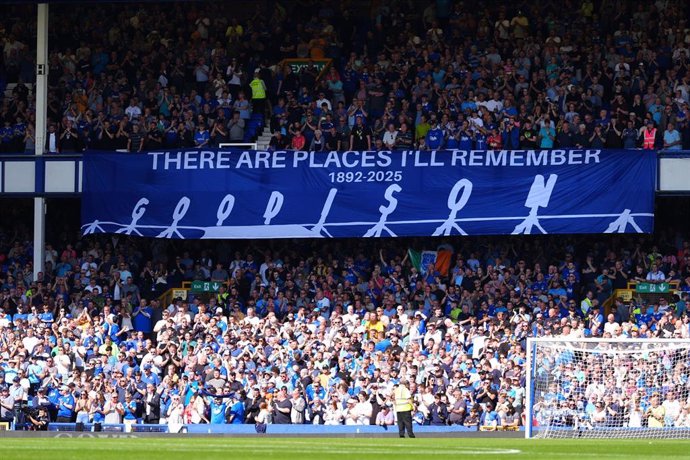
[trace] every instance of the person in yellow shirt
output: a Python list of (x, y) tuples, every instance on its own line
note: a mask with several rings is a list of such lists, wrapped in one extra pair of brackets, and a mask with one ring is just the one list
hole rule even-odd
[(365, 322), (364, 326), (367, 336), (368, 340), (375, 340), (378, 336), (378, 332), (384, 332), (384, 326), (383, 322), (379, 321), (377, 314), (374, 312), (369, 312), (369, 320)]
[(260, 70), (258, 67), (254, 72), (254, 77), (249, 85), (251, 89), (252, 93), (252, 112), (260, 114), (265, 116), (265, 112), (267, 93), (266, 95), (267, 89), (265, 83), (261, 78), (260, 74)]
[(406, 430), (409, 438), (415, 438), (413, 431), (412, 418), (413, 402), (412, 395), (408, 387), (407, 381), (401, 380), (399, 384), (395, 386), (393, 392), (394, 404), (399, 432), (399, 436), (404, 439)]
[(650, 401), (651, 405), (646, 411), (647, 420), (649, 428), (662, 428), (664, 425), (665, 409), (660, 403), (660, 398), (658, 393), (654, 393), (652, 396)]
[(417, 142), (421, 139), (424, 139), (426, 135), (431, 128), (430, 124), (428, 123), (426, 115), (422, 115), (420, 119), (420, 123), (416, 126), (415, 131), (415, 138)]
[(238, 22), (236, 18), (233, 18), (230, 25), (227, 27), (225, 35), (228, 41), (228, 43), (232, 43), (240, 40), (244, 33), (244, 29)]

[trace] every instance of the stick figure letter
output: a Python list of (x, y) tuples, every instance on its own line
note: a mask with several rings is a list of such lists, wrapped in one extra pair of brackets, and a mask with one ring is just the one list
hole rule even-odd
[(388, 187), (384, 193), (384, 197), (389, 203), (385, 206), (380, 206), (379, 211), (381, 215), (378, 223), (366, 232), (362, 237), (380, 237), (382, 232), (387, 231), (388, 235), (393, 237), (397, 236), (385, 225), (387, 217), (397, 208), (398, 200), (392, 195), (403, 190), (398, 184), (393, 184)]
[(524, 221), (517, 225), (512, 233), (513, 235), (520, 234), (531, 234), (533, 227), (537, 227), (542, 234), (548, 234), (539, 223), (539, 218), (537, 214), (540, 207), (547, 208), (555, 185), (558, 178), (558, 174), (551, 174), (545, 184), (543, 175), (540, 174), (535, 177), (524, 206), (531, 209)]
[(177, 225), (181, 219), (185, 216), (189, 208), (190, 203), (190, 199), (187, 197), (182, 197), (175, 208), (173, 215), (173, 221), (169, 227), (158, 235), (157, 238), (171, 238), (174, 234), (181, 239), (185, 239), (184, 238), (177, 228)]
[(130, 234), (135, 233), (141, 237), (143, 235), (138, 231), (137, 226), (139, 219), (144, 215), (146, 211), (146, 207), (149, 203), (149, 200), (146, 198), (141, 198), (136, 204), (133, 210), (131, 215), (132, 219), (131, 223), (127, 226), (116, 231), (115, 233), (119, 234), (123, 233), (127, 235), (132, 235)]
[[(450, 213), (446, 221), (435, 230), (432, 236), (438, 236), (442, 235), (447, 236), (451, 235), (452, 230), (454, 229), (461, 235), (468, 235), (456, 222), (458, 212), (468, 203), (473, 187), (473, 183), (466, 179), (461, 179), (454, 185), (449, 194), (447, 202)], [(461, 190), (462, 194), (458, 197)]]

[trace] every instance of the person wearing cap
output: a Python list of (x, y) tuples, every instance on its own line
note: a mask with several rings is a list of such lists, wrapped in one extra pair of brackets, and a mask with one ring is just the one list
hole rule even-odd
[(376, 425), (384, 427), (392, 426), (395, 422), (394, 414), (392, 410), (392, 405), (389, 403), (385, 403), (380, 410), (376, 416)]
[(27, 397), (26, 392), (24, 388), (21, 384), (21, 377), (17, 375), (12, 378), (12, 384), (9, 388), (10, 395), (11, 395), (16, 403), (22, 403), (26, 401)]
[(394, 387), (393, 396), (397, 420), (398, 425), (399, 437), (404, 438), (405, 436), (406, 431), (409, 438), (415, 438), (413, 431), (412, 420), (413, 402), (412, 395), (408, 387), (407, 381), (401, 380), (398, 385)]
[(14, 408), (15, 400), (10, 394), (9, 388), (5, 386), (0, 388), (0, 422), (14, 423)]
[(344, 425), (357, 425), (357, 412), (356, 407), (358, 400), (352, 397), (346, 400), (345, 405), (346, 406), (343, 410)]
[(59, 423), (68, 423), (72, 422), (75, 406), (75, 399), (71, 392), (70, 388), (66, 385), (62, 385), (60, 388), (60, 395), (57, 400), (57, 416), (56, 421)]
[(171, 397), (170, 403), (167, 409), (166, 414), (167, 418), (167, 422), (170, 428), (172, 428), (171, 432), (176, 432), (179, 428), (184, 422), (184, 404), (181, 397), (179, 393), (173, 393)]

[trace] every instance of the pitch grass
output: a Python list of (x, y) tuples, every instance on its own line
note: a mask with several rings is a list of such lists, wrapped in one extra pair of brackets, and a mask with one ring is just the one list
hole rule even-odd
[(238, 459), (261, 459), (265, 458), (302, 460), (345, 459), (401, 459), (405, 458), (426, 459), (542, 459), (685, 459), (690, 458), (690, 440), (559, 440), (432, 438), (403, 439), (395, 438), (286, 438), (257, 437), (249, 438), (186, 438), (161, 436), (156, 438), (86, 439), (44, 438), (0, 438), (0, 460), (22, 459), (127, 460), (143, 459), (147, 460)]

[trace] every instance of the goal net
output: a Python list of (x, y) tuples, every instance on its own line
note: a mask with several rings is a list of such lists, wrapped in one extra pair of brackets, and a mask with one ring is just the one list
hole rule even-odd
[(552, 438), (690, 438), (690, 340), (555, 339), (547, 338), (529, 339), (527, 343), (525, 437)]

